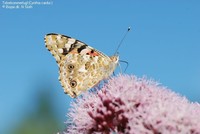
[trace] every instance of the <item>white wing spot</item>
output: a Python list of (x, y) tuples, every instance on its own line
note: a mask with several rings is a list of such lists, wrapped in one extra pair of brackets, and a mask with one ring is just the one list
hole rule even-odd
[(71, 44), (67, 43), (65, 44), (65, 48), (69, 49), (71, 46)]
[(63, 53), (63, 49), (61, 48), (59, 49), (58, 50), (59, 53)]
[(91, 50), (85, 49), (84, 48), (81, 52), (81, 54), (85, 54)]
[(85, 70), (85, 65), (81, 66), (81, 68), (77, 71), (82, 72), (87, 72), (86, 68)]
[(57, 38), (59, 41), (61, 39), (61, 35), (58, 35)]
[(95, 63), (97, 63), (98, 59), (98, 57), (96, 56), (93, 58)]
[(82, 57), (85, 61), (89, 61), (90, 60), (90, 56), (88, 55), (83, 55)]
[(69, 38), (68, 41), (69, 44), (74, 44), (76, 40), (72, 38)]
[(58, 42), (61, 43), (64, 41), (61, 39), (61, 35), (58, 35), (57, 38)]

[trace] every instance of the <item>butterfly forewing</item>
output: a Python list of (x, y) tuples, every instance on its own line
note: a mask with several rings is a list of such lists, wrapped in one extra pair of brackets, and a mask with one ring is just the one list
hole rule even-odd
[(45, 43), (47, 48), (52, 54), (55, 58), (58, 63), (65, 55), (66, 55), (72, 50), (76, 47), (76, 45), (80, 44), (82, 42), (78, 43), (80, 41), (77, 41), (77, 40), (67, 36), (56, 34), (47, 34), (45, 37)]

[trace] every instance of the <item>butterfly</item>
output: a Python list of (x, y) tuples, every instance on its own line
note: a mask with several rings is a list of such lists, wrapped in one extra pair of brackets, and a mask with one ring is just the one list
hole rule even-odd
[(74, 98), (81, 94), (82, 92), (87, 90), (93, 87), (98, 84), (101, 80), (107, 79), (114, 71), (117, 65), (118, 65), (119, 57), (118, 55), (108, 56), (88, 45), (76, 39), (64, 35), (52, 33), (46, 35), (44, 39), (46, 48), (49, 50), (56, 60), (57, 63), (59, 68), (59, 80), (63, 88), (65, 93)]

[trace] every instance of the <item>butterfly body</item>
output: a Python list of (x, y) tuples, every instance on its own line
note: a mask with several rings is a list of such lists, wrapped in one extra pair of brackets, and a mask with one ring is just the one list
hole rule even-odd
[(63, 35), (58, 34), (54, 34), (50, 33), (52, 34), (47, 34), (45, 37), (45, 43), (47, 48), (52, 54), (56, 60), (58, 64), (59, 68), (59, 79), (63, 88), (64, 88), (64, 92), (74, 98), (74, 97), (78, 96), (82, 92), (91, 88), (98, 84), (101, 80), (106, 79), (113, 73), (118, 63), (119, 56), (115, 55), (110, 57), (95, 49), (76, 39)]

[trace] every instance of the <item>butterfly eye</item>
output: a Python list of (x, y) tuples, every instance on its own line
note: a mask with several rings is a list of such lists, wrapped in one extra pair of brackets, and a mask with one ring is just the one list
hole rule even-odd
[(74, 69), (74, 65), (70, 64), (68, 66), (69, 71), (70, 70)]
[(75, 80), (73, 80), (70, 82), (70, 86), (73, 88), (76, 87), (77, 83)]

